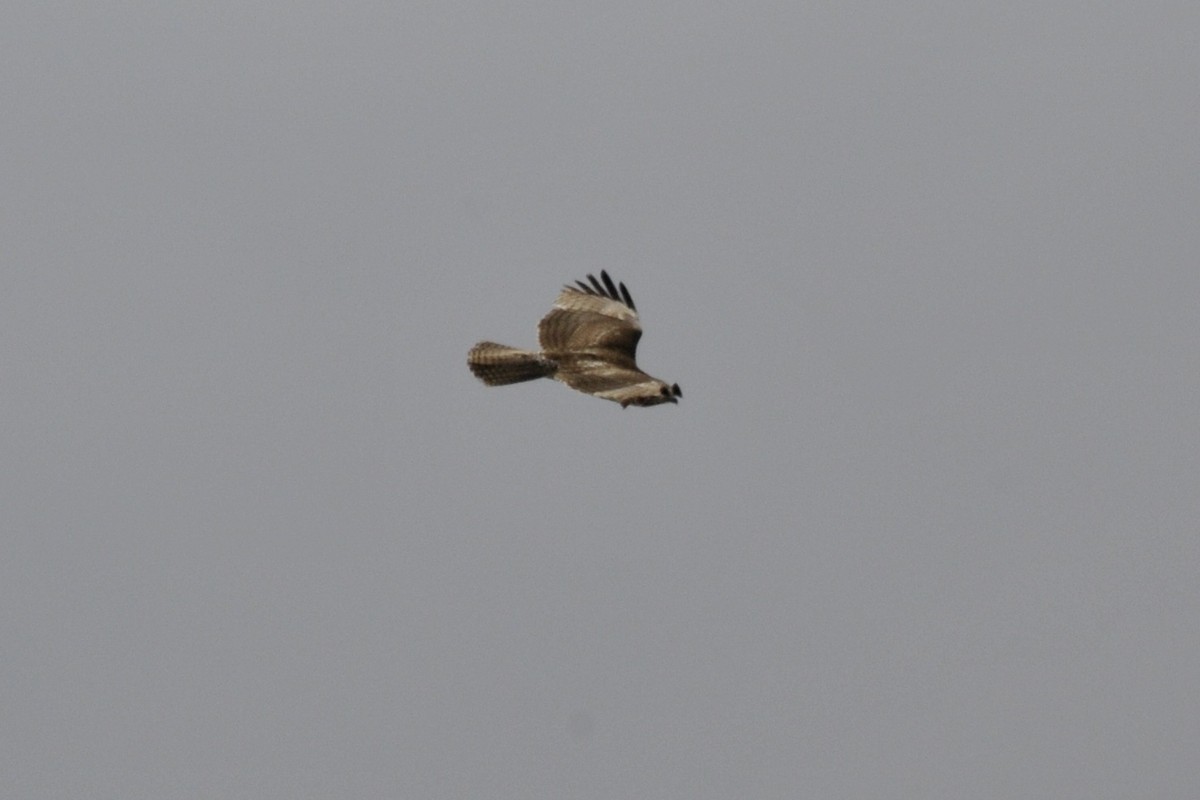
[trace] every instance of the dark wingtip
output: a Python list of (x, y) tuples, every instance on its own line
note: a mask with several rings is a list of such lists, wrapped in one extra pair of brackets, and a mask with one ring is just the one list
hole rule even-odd
[(603, 296), (625, 304), (632, 310), (636, 311), (636, 307), (629, 291), (624, 283), (617, 284), (609, 275), (606, 270), (602, 270), (598, 280), (595, 275), (588, 273), (587, 278), (590, 284), (581, 280), (575, 280), (578, 289), (568, 284), (563, 287), (573, 291), (579, 291), (591, 295)]
[(602, 269), (601, 277), (607, 290), (607, 296), (615, 300), (620, 300), (620, 296), (616, 287), (613, 281), (606, 271)]
[(674, 397), (681, 398), (682, 394), (681, 389), (677, 383), (672, 386), (672, 392)]
[(628, 290), (623, 282), (619, 284), (619, 287), (621, 295), (626, 305), (632, 310), (636, 311), (636, 307)]

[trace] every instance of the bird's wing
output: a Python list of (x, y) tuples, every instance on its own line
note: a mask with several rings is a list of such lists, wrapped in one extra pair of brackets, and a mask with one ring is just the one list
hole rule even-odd
[[(646, 394), (658, 394), (660, 384), (647, 374), (638, 369), (615, 365), (606, 360), (589, 357), (574, 357), (560, 362), (554, 377), (572, 388), (585, 393), (619, 401), (628, 394), (630, 398)], [(619, 393), (621, 397), (611, 396)]]
[(557, 354), (585, 354), (617, 367), (636, 370), (636, 348), (642, 332), (632, 299), (624, 284), (615, 285), (606, 272), (601, 271), (601, 281), (589, 274), (590, 285), (578, 280), (578, 287), (565, 286), (551, 310), (539, 323), (539, 339), (543, 350), (551, 359)]

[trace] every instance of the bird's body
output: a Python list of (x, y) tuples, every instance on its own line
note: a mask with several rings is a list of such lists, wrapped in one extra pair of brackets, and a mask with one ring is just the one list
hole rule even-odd
[(468, 352), (468, 364), (473, 374), (488, 385), (503, 385), (546, 377), (553, 378), (581, 392), (617, 402), (624, 408), (630, 405), (646, 406), (677, 402), (682, 395), (677, 384), (670, 385), (641, 371), (636, 364), (636, 348), (642, 332), (635, 306), (624, 284), (616, 285), (603, 270), (600, 281), (588, 274), (589, 284), (577, 280), (577, 287), (565, 286), (551, 310), (538, 325), (541, 352), (528, 351), (488, 342), (479, 342)]

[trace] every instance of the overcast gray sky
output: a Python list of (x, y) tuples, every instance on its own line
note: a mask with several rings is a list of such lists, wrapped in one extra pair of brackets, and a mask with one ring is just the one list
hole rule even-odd
[[(1192, 798), (1200, 795), (1200, 46), (1200, 10), (1186, 2), (437, 3), (8, 3), (0, 14), (1, 476), (0, 796), (16, 798)], [(641, 366), (684, 389), (681, 405), (625, 410), (546, 381), (489, 390), (468, 374), (464, 353), (479, 338), (526, 346), (561, 285), (603, 268), (629, 286), (642, 314)]]

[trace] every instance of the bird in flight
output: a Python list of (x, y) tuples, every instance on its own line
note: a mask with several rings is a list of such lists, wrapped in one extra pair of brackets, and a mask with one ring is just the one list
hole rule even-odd
[(601, 271), (600, 280), (589, 273), (588, 282), (576, 281), (576, 286), (565, 285), (550, 311), (538, 324), (540, 352), (519, 349), (487, 341), (477, 343), (468, 353), (468, 366), (474, 375), (489, 386), (506, 385), (541, 378), (552, 378), (584, 393), (620, 403), (622, 407), (677, 403), (682, 394), (678, 384), (670, 385), (641, 371), (636, 364), (635, 353), (642, 331), (632, 297), (624, 284), (615, 284), (606, 271)]

